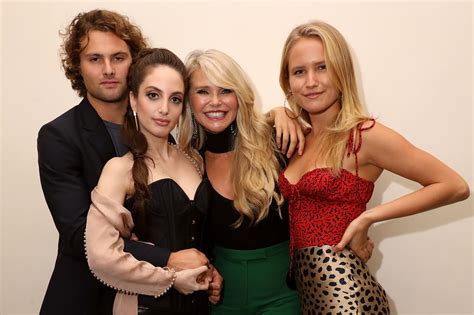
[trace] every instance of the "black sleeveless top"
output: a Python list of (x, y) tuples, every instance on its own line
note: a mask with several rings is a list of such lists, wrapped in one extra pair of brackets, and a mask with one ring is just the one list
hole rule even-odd
[[(145, 206), (146, 222), (146, 229), (137, 235), (140, 241), (151, 242), (157, 246), (168, 249), (174, 252), (184, 249), (193, 248), (203, 251), (208, 241), (205, 236), (206, 224), (206, 218), (209, 206), (211, 188), (207, 179), (203, 180), (199, 185), (191, 201), (180, 186), (173, 179), (165, 178), (155, 181), (149, 185), (150, 197)], [(156, 313), (176, 314), (181, 313), (192, 314), (197, 311), (201, 314), (208, 309), (208, 296), (206, 291), (199, 291), (189, 295), (183, 295), (173, 288), (159, 298), (141, 295), (137, 296), (139, 308), (148, 307), (149, 311), (145, 314)], [(130, 209), (133, 199), (126, 200), (125, 206)]]
[(249, 250), (267, 247), (289, 240), (288, 213), (286, 202), (280, 207), (282, 218), (280, 218), (276, 201), (272, 200), (269, 210), (268, 216), (264, 219), (257, 223), (251, 224), (248, 218), (244, 217), (242, 224), (237, 228), (233, 228), (232, 225), (239, 218), (239, 214), (233, 205), (233, 201), (224, 197), (211, 187), (211, 202), (209, 215), (210, 235), (214, 245), (231, 249), (244, 250)]
[[(280, 206), (280, 213), (278, 210), (278, 206), (274, 198), (269, 208), (267, 217), (257, 223), (251, 224), (249, 219), (245, 215), (243, 222), (237, 229), (232, 226), (240, 217), (238, 210), (233, 207), (233, 200), (228, 199), (217, 192), (210, 183), (211, 199), (208, 218), (209, 230), (209, 239), (213, 245), (230, 249), (245, 250), (259, 249), (271, 246), (289, 240), (289, 228), (288, 209), (286, 201)], [(286, 158), (276, 151), (275, 154), (282, 168), (286, 164)], [(201, 150), (201, 155), (205, 161), (205, 151)], [(275, 190), (279, 192), (277, 184), (275, 184)]]

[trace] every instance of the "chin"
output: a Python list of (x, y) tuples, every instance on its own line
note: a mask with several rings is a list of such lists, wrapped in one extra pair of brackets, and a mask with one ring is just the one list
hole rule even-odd
[(169, 136), (170, 133), (157, 133), (153, 135), (156, 138), (162, 139), (166, 139), (167, 140)]
[(142, 129), (142, 133), (147, 134), (152, 137), (155, 138), (159, 138), (168, 139), (168, 137), (171, 132), (171, 130), (163, 130), (165, 129), (157, 130), (156, 129), (154, 130), (146, 131)]
[(227, 125), (213, 126), (209, 127), (211, 128), (205, 127), (203, 126), (206, 131), (210, 133), (217, 134), (218, 134), (224, 131), (230, 124)]
[(109, 103), (113, 103), (122, 101), (126, 98), (125, 97), (124, 95), (114, 94), (116, 95), (107, 95), (102, 98), (102, 100)]

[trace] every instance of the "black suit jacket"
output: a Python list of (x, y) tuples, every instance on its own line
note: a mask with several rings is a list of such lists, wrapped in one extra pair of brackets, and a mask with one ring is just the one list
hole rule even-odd
[[(81, 103), (42, 127), (39, 132), (37, 142), (40, 179), (44, 195), (59, 235), (58, 253), (55, 265), (41, 309), (40, 314), (101, 314), (100, 307), (102, 296), (106, 288), (92, 275), (88, 267), (84, 247), (84, 235), (87, 213), (91, 203), (90, 193), (97, 184), (103, 167), (108, 160), (116, 155), (111, 138), (103, 122), (86, 98)], [(138, 259), (147, 261), (156, 266), (165, 266), (170, 254), (169, 250), (163, 249), (144, 243), (125, 240), (125, 249)]]

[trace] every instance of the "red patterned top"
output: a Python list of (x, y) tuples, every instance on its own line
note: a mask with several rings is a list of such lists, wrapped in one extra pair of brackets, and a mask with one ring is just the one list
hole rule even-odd
[(357, 125), (358, 135), (357, 145), (354, 141), (353, 132), (350, 133), (347, 146), (347, 156), (354, 154), (356, 162), (356, 175), (342, 168), (339, 176), (334, 176), (328, 168), (316, 168), (304, 174), (296, 184), (291, 184), (286, 178), (282, 171), (278, 180), (280, 191), (289, 204), (290, 226), (290, 239), (291, 253), (296, 249), (313, 246), (336, 245), (340, 240), (349, 224), (363, 212), (372, 195), (374, 183), (358, 176), (358, 165), (357, 154), (360, 149), (362, 141), (361, 135), (362, 131), (372, 128), (376, 122), (372, 119), (373, 123), (369, 127), (363, 128)]

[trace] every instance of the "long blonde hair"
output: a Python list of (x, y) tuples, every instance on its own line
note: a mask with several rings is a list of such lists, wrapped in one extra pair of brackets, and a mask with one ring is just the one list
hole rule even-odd
[[(240, 226), (246, 216), (253, 225), (266, 217), (273, 197), (280, 206), (283, 198), (275, 191), (275, 186), (278, 176), (279, 164), (275, 154), (275, 145), (271, 136), (272, 129), (265, 121), (262, 114), (255, 105), (255, 96), (249, 80), (242, 68), (229, 56), (217, 50), (209, 50), (205, 51), (193, 51), (186, 60), (187, 75), (186, 79), (189, 85), (193, 72), (200, 69), (211, 83), (222, 88), (232, 89), (236, 96), (239, 103), (236, 120), (238, 131), (236, 137), (234, 149), (235, 154), (230, 172), (233, 192), (235, 197), (233, 204), (240, 214), (240, 218), (234, 223), (234, 227)], [(203, 128), (198, 125), (198, 140), (196, 145), (199, 150), (203, 147), (205, 140), (205, 133)]]
[[(347, 142), (350, 131), (354, 130), (354, 139), (358, 139), (356, 126), (370, 119), (365, 113), (359, 96), (353, 63), (350, 51), (346, 41), (339, 31), (332, 26), (324, 22), (318, 21), (314, 21), (297, 26), (291, 31), (284, 44), (281, 61), (279, 81), (283, 91), (287, 96), (290, 90), (288, 65), (289, 63), (289, 53), (294, 44), (301, 38), (315, 38), (321, 40), (324, 48), (325, 60), (327, 68), (329, 72), (332, 83), (336, 86), (340, 93), (340, 97), (341, 109), (332, 125), (328, 126), (321, 134), (320, 153), (315, 163), (324, 164), (331, 168), (335, 174), (338, 174), (342, 166), (344, 155), (347, 151)], [(289, 105), (295, 113), (301, 112), (301, 117), (306, 123), (310, 124), (309, 114), (297, 104), (294, 101), (290, 96), (288, 100)], [(354, 147), (358, 143), (353, 143)]]

